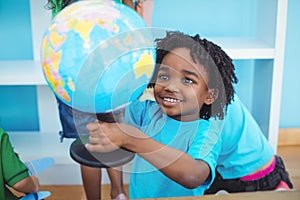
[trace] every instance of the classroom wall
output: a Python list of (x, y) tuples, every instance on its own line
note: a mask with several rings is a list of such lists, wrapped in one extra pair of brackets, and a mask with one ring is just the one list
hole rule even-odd
[[(199, 1), (193, 0), (194, 4), (185, 1), (185, 6), (183, 7), (180, 0), (156, 0), (154, 6), (152, 22), (153, 26), (168, 28), (175, 28), (191, 34), (199, 33), (203, 37), (209, 36), (214, 37), (231, 35), (232, 36), (252, 36), (255, 32), (255, 21), (252, 21), (251, 16), (256, 10), (256, 6), (248, 0), (240, 2), (243, 6), (236, 5), (237, 1), (227, 0), (227, 8), (218, 5), (216, 1), (203, 0)], [(300, 74), (297, 48), (300, 43), (299, 35), (300, 35), (300, 0), (289, 0), (288, 8), (286, 48), (285, 62), (283, 80), (281, 111), (280, 127), (284, 128), (291, 127), (300, 127), (300, 104), (298, 103), (300, 98), (300, 82), (299, 78)], [(9, 0), (11, 1), (0, 0), (0, 60), (13, 60), (32, 59), (33, 57), (31, 34), (30, 13), (29, 0)], [(38, 122), (36, 96), (36, 90), (35, 86), (0, 86), (0, 126), (9, 131), (16, 130), (39, 130)], [(235, 60), (234, 62), (237, 67), (237, 72), (240, 82), (236, 87), (237, 91), (244, 101), (247, 106), (251, 109), (253, 96), (251, 92), (254, 74), (253, 61), (249, 61)], [(213, 24), (208, 21), (204, 21), (200, 19), (186, 20), (191, 12), (205, 12), (206, 15), (214, 18), (217, 23)], [(204, 9), (206, 4), (215, 2), (215, 10), (213, 11)], [(174, 23), (168, 20), (168, 16), (177, 16), (182, 15)], [(236, 12), (240, 12), (240, 18), (236, 18)], [(230, 20), (230, 27), (228, 27), (226, 22)], [(169, 7), (168, 11), (160, 9)]]
[[(199, 34), (201, 38), (223, 37), (255, 37), (256, 31), (256, 19), (251, 16), (256, 14), (256, 3), (252, 3), (254, 0), (248, 1), (226, 0), (226, 9), (224, 9), (224, 3), (220, 3), (219, 1), (203, 0), (200, 1), (194, 0), (187, 1), (183, 4), (181, 0), (165, 0), (163, 1), (155, 1), (152, 20), (152, 26), (155, 27), (170, 30), (178, 30), (192, 35)], [(253, 90), (253, 84), (255, 65), (254, 60), (233, 60), (236, 67), (236, 73), (240, 82), (235, 87), (237, 92), (249, 110), (252, 110)], [(236, 12), (241, 13), (239, 18), (236, 17)], [(214, 10), (206, 9), (208, 8), (214, 8)]]

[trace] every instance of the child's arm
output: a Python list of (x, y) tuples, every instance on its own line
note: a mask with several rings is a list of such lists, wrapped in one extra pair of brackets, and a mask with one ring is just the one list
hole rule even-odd
[(19, 192), (26, 193), (35, 193), (39, 191), (39, 189), (40, 185), (37, 177), (33, 176), (29, 176), (24, 179), (20, 181), (13, 185), (13, 188)]
[(187, 154), (183, 152), (160, 143), (147, 136), (136, 128), (125, 124), (109, 123), (90, 123), (87, 127), (90, 132), (90, 144), (85, 145), (89, 151), (108, 152), (116, 149), (120, 147), (127, 149), (138, 154), (158, 169), (168, 177), (178, 183), (187, 188), (195, 188), (201, 185), (208, 177), (210, 173), (210, 168), (206, 163), (200, 160), (196, 160)]

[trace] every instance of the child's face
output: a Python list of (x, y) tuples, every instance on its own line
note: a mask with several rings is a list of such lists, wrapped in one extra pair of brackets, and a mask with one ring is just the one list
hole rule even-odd
[(208, 75), (203, 66), (198, 62), (194, 63), (190, 55), (190, 50), (187, 48), (176, 48), (165, 56), (158, 71), (157, 78), (154, 89), (154, 96), (157, 102), (165, 113), (169, 116), (180, 121), (191, 121), (199, 119), (199, 113), (201, 108), (204, 103), (208, 104), (213, 103), (209, 101), (210, 97), (210, 91), (207, 87)]

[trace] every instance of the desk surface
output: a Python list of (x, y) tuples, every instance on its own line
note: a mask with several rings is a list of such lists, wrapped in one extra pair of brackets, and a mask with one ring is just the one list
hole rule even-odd
[(259, 192), (237, 193), (218, 195), (206, 195), (199, 197), (189, 197), (169, 198), (157, 198), (157, 200), (208, 200), (270, 200), (268, 199), (275, 200), (300, 200), (300, 190), (292, 190), (290, 191), (273, 191)]

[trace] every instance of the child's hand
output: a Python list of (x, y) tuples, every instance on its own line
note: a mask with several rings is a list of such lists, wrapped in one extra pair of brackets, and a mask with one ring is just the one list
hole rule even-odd
[(93, 122), (95, 123), (89, 123), (86, 128), (90, 131), (89, 140), (90, 144), (86, 144), (86, 148), (90, 151), (103, 152), (109, 152), (117, 149), (123, 146), (125, 139), (126, 141), (127, 134), (123, 128), (123, 124), (119, 123)]

